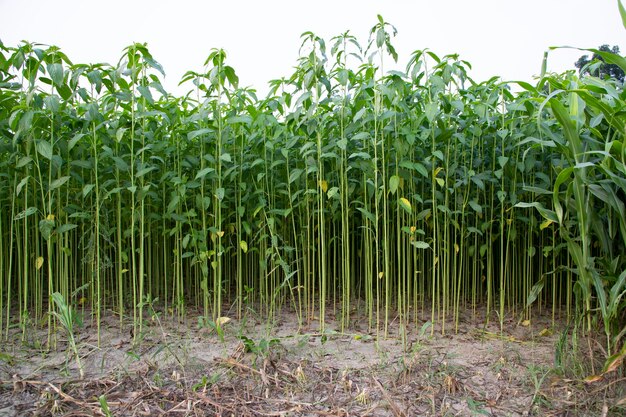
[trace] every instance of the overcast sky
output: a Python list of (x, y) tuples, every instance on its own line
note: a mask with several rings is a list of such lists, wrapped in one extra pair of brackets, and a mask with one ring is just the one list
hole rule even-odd
[[(243, 1), (239, 0), (210, 1), (180, 0), (175, 1), (115, 0), (0, 0), (0, 39), (10, 47), (23, 40), (59, 46), (75, 63), (117, 62), (124, 48), (134, 42), (147, 42), (149, 50), (166, 70), (165, 87), (171, 91), (180, 92), (175, 87), (186, 70), (200, 71), (211, 48), (224, 48), (228, 55), (227, 62), (236, 69), (242, 85), (250, 85), (265, 93), (268, 80), (289, 76), (297, 60), (301, 33), (309, 30), (326, 39), (349, 30), (363, 46), (367, 43), (369, 30), (376, 22), (379, 13), (399, 31), (393, 42), (399, 54), (397, 69), (403, 70), (412, 51), (426, 48), (440, 55), (455, 53), (472, 64), (471, 77), (480, 81), (497, 74), (506, 80), (530, 80), (540, 71), (543, 53), (549, 46), (564, 45), (595, 47), (605, 43), (620, 46), (626, 53), (626, 31), (622, 25), (615, 0), (434, 0), (392, 1), (317, 0), (305, 2), (294, 0)], [(578, 51), (557, 50), (550, 53), (548, 70), (559, 72), (569, 69), (582, 53)]]

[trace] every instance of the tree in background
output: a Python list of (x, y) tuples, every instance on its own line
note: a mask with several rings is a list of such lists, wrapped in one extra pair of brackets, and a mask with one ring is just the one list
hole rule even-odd
[[(578, 68), (580, 75), (590, 75), (601, 78), (609, 77), (617, 80), (623, 82), (625, 73), (618, 65), (606, 63), (605, 59), (597, 53), (594, 53), (590, 60), (588, 55), (581, 56), (575, 63), (575, 67)], [(605, 44), (598, 48), (599, 51), (611, 53), (618, 55), (620, 54), (620, 50), (618, 46), (609, 47), (609, 45)]]

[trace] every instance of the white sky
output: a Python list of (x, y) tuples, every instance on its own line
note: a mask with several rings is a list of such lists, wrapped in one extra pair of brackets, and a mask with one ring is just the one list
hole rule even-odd
[[(455, 52), (472, 64), (471, 77), (479, 81), (498, 75), (507, 80), (530, 80), (540, 71), (543, 53), (549, 46), (562, 45), (597, 47), (602, 44), (619, 45), (626, 54), (626, 31), (622, 25), (615, 0), (389, 0), (385, 1), (321, 0), (210, 1), (180, 0), (176, 1), (116, 0), (0, 0), (0, 38), (7, 46), (15, 46), (22, 40), (60, 46), (74, 63), (118, 62), (124, 48), (134, 42), (146, 42), (154, 58), (162, 64), (167, 75), (163, 85), (170, 91), (182, 93), (176, 86), (186, 70), (200, 71), (211, 48), (224, 48), (228, 54), (227, 63), (235, 68), (242, 86), (251, 85), (264, 94), (269, 80), (289, 76), (297, 61), (301, 33), (309, 30), (329, 41), (331, 37), (349, 30), (364, 47), (367, 43), (369, 29), (377, 22), (376, 15), (380, 14), (397, 28), (398, 34), (392, 41), (399, 55), (399, 62), (395, 69), (403, 70), (413, 50), (427, 48), (441, 56)], [(582, 52), (569, 50), (551, 51), (548, 70), (559, 72), (573, 68), (573, 64)]]

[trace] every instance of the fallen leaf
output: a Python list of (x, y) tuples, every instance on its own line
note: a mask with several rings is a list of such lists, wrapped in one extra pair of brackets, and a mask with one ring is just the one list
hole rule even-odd
[(227, 317), (223, 316), (222, 317), (218, 317), (216, 320), (216, 324), (221, 327), (222, 326), (226, 324), (231, 321), (231, 319)]
[(552, 331), (550, 329), (546, 328), (545, 328), (539, 332), (539, 336), (543, 337), (548, 336), (552, 334)]
[(591, 375), (583, 379), (584, 383), (590, 384), (594, 382), (596, 382), (602, 379), (603, 378), (602, 375)]

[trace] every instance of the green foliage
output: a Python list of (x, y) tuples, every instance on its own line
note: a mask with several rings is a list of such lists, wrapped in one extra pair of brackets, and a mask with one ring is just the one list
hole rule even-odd
[(98, 399), (101, 409), (102, 414), (107, 417), (112, 417), (113, 415), (111, 412), (105, 395), (102, 395), (98, 397)]
[(254, 363), (259, 359), (264, 359), (268, 357), (271, 353), (272, 349), (276, 346), (280, 345), (280, 340), (276, 338), (267, 339), (263, 338), (257, 342), (251, 339), (244, 335), (238, 336), (243, 343), (246, 353), (251, 353), (255, 356)]
[[(128, 46), (117, 64), (73, 64), (58, 48), (26, 43), (0, 47), (0, 284), (0, 324), (6, 336), (11, 323), (20, 322), (25, 336), (30, 324), (56, 316), (70, 334), (76, 317), (62, 301), (75, 298), (99, 327), (101, 312), (112, 308), (120, 318), (132, 316), (134, 337), (141, 335), (145, 312), (158, 321), (149, 294), (159, 301), (162, 313), (184, 318), (189, 307), (202, 307), (200, 326), (211, 326), (223, 338), (222, 307), (227, 305), (238, 319), (253, 310), (270, 323), (283, 307), (294, 311), (301, 325), (315, 323), (324, 335), (327, 307), (333, 309), (343, 331), (353, 325), (352, 314), (365, 314), (370, 332), (385, 335), (396, 313), (402, 330), (419, 321), (419, 312), (430, 306), (430, 331), (457, 329), (461, 310), (483, 304), (504, 326), (506, 314), (527, 317), (535, 306), (586, 317), (589, 332), (597, 321), (606, 335), (609, 354), (623, 345), (626, 268), (626, 176), (623, 109), (626, 99), (621, 84), (612, 78), (578, 77), (575, 73), (549, 74), (545, 68), (541, 80), (519, 83), (520, 90), (495, 78), (480, 83), (470, 79), (470, 64), (455, 55), (440, 56), (428, 50), (415, 50), (403, 71), (386, 67), (399, 59), (392, 44), (395, 28), (379, 16), (365, 47), (347, 32), (327, 42), (309, 31), (302, 35), (301, 55), (292, 75), (270, 82), (270, 94), (260, 99), (254, 89), (242, 87), (223, 50), (211, 49), (203, 70), (186, 72), (180, 84), (190, 87), (185, 97), (172, 96), (162, 86), (163, 69), (142, 43)], [(606, 63), (626, 69), (624, 57), (597, 50)], [(250, 349), (267, 350), (252, 342)]]
[(56, 292), (51, 295), (57, 311), (53, 311), (53, 315), (55, 316), (66, 331), (69, 339), (69, 346), (73, 353), (79, 370), (80, 376), (82, 379), (84, 376), (84, 371), (78, 350), (78, 347), (76, 343), (74, 332), (74, 325), (78, 322), (80, 322), (71, 306), (66, 303), (64, 298), (60, 293)]

